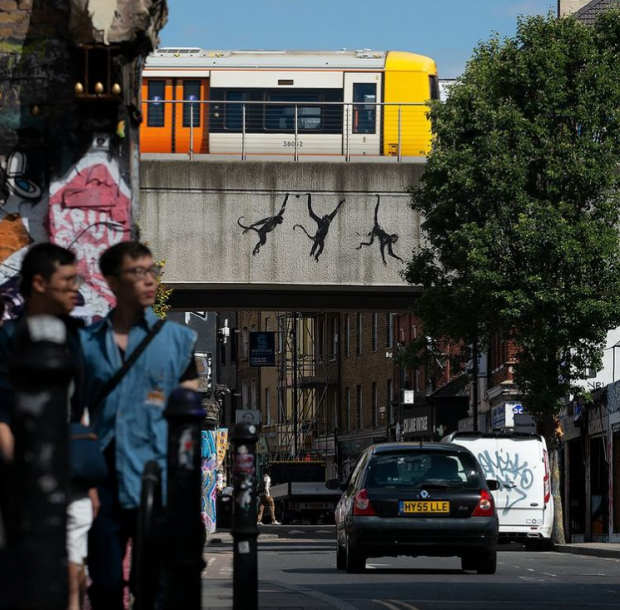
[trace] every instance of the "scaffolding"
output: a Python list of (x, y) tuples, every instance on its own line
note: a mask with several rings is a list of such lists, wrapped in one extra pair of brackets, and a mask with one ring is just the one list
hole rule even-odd
[[(298, 460), (309, 452), (314, 451), (314, 441), (322, 433), (320, 417), (325, 410), (329, 385), (331, 381), (324, 355), (320, 353), (317, 343), (317, 313), (306, 313), (289, 312), (278, 315), (279, 357), (277, 361), (278, 377), (279, 460)], [(325, 424), (325, 434), (327, 434), (327, 424)]]

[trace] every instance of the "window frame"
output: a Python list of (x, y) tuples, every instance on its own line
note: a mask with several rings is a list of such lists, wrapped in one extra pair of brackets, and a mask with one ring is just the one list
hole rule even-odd
[[(147, 79), (147, 97), (149, 102), (147, 109), (147, 116), (146, 127), (151, 128), (165, 128), (166, 118), (166, 80), (154, 79)], [(161, 84), (163, 94), (160, 102), (162, 106), (162, 111), (161, 124), (153, 124), (151, 119), (152, 115), (151, 112), (154, 105), (153, 101), (153, 96), (151, 93), (151, 86), (156, 84)]]

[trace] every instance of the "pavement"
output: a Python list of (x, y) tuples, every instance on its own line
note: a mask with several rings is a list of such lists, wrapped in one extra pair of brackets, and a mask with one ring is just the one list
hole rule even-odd
[[(229, 530), (209, 534), (204, 552), (205, 568), (203, 572), (203, 597), (202, 610), (219, 610), (233, 608), (233, 538)], [(293, 609), (298, 610), (316, 610), (328, 608), (342, 608), (341, 604), (333, 605), (334, 599), (321, 593), (299, 586), (261, 580), (259, 575), (259, 608), (283, 610)], [(335, 539), (335, 526), (259, 526), (259, 542), (278, 539)], [(620, 543), (578, 543), (574, 544), (555, 545), (554, 552), (609, 558), (620, 559)]]

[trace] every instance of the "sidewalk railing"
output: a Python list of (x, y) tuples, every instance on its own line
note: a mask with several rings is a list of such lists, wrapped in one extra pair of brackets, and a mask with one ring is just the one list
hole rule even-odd
[(336, 156), (350, 162), (354, 157), (387, 157), (399, 162), (408, 157), (424, 157), (428, 151), (431, 138), (427, 104), (294, 101), (162, 100), (143, 101), (142, 109), (144, 118), (141, 128), (141, 152), (146, 153), (168, 153), (187, 154), (192, 160), (196, 154), (234, 155), (242, 160), (254, 155), (271, 155), (286, 156), (298, 162), (301, 157)]

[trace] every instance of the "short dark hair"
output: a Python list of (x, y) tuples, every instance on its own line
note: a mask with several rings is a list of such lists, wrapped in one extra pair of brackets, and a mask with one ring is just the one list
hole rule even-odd
[(134, 241), (122, 242), (111, 247), (102, 254), (99, 260), (99, 265), (101, 272), (104, 277), (116, 275), (121, 271), (124, 257), (126, 256), (134, 260), (147, 256), (152, 257), (150, 249), (142, 243)]
[(49, 243), (41, 243), (31, 247), (23, 259), (21, 267), (21, 273), (20, 290), (24, 298), (28, 298), (32, 290), (32, 282), (35, 275), (41, 275), (45, 280), (49, 280), (56, 271), (58, 266), (71, 265), (76, 264), (76, 257), (73, 252), (55, 244)]

